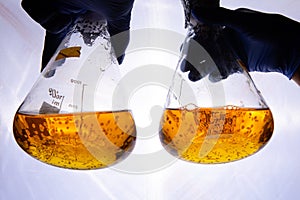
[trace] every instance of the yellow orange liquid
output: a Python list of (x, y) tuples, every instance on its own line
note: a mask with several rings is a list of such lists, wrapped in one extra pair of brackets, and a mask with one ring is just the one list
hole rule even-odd
[(222, 163), (229, 162), (241, 159), (253, 154), (261, 149), (270, 139), (272, 135), (274, 126), (272, 114), (269, 109), (254, 109), (231, 107), (224, 108), (197, 108), (192, 110), (182, 109), (166, 109), (161, 120), (160, 135), (161, 141), (167, 151), (181, 159), (197, 163)]
[(15, 138), (19, 146), (29, 154), (39, 160), (48, 164), (60, 167), (74, 169), (92, 169), (103, 168), (114, 164), (128, 156), (134, 147), (136, 135), (136, 130), (134, 121), (129, 111), (120, 111), (116, 112), (93, 112), (69, 114), (45, 114), (33, 115), (18, 113), (15, 116), (13, 128)]

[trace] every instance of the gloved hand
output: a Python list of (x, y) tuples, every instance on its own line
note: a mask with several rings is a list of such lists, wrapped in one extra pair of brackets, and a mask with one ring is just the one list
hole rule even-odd
[[(290, 79), (300, 66), (300, 23), (279, 14), (269, 14), (242, 8), (243, 9), (231, 10), (219, 7), (197, 7), (192, 10), (192, 16), (197, 22), (209, 25), (216, 25), (225, 26), (223, 32), (227, 42), (231, 47), (235, 54), (246, 66), (249, 71), (270, 72), (278, 72), (283, 74)], [(200, 66), (196, 66), (186, 62), (183, 62), (181, 67), (182, 71), (190, 71), (189, 78), (194, 81), (201, 79), (200, 71), (201, 72)], [(188, 52), (192, 52), (194, 50), (190, 48)]]
[(72, 28), (73, 24), (80, 16), (88, 11), (95, 12), (105, 17), (108, 23), (108, 31), (112, 37), (113, 36), (124, 31), (127, 31), (122, 37), (122, 41), (118, 40), (117, 42), (112, 39), (112, 44), (114, 48), (116, 55), (121, 55), (117, 58), (120, 65), (122, 62), (124, 57), (124, 53), (129, 41), (129, 35), (128, 31), (130, 26), (131, 12), (134, 0), (74, 0), (70, 1), (62, 0), (42, 0), (38, 1), (34, 0), (22, 0), (21, 4), (24, 10), (28, 13), (30, 17), (41, 25), (46, 31), (42, 60), (42, 66), (41, 71), (42, 71), (55, 52), (58, 46), (69, 31)]

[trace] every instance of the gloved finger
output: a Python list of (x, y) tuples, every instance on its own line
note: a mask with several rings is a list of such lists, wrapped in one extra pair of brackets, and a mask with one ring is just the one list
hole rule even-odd
[(184, 59), (182, 60), (180, 64), (180, 68), (182, 72), (189, 72), (189, 76), (188, 76), (191, 81), (197, 81), (211, 73), (213, 71), (217, 69), (217, 67), (210, 55), (207, 51), (202, 45), (198, 43), (198, 41), (192, 38), (192, 39), (187, 40), (184, 44), (181, 50), (184, 55)]
[(206, 76), (208, 76), (209, 80), (213, 82), (217, 82), (223, 79), (227, 78), (228, 75), (224, 76), (219, 70), (216, 66), (215, 64), (208, 65), (203, 63), (200, 64), (196, 67), (191, 65), (188, 61), (184, 60), (181, 64), (181, 68), (183, 64), (184, 65), (185, 65), (184, 67), (189, 70), (185, 71), (188, 72), (188, 79), (194, 82), (199, 80), (205, 77)]
[(195, 6), (191, 11), (192, 17), (198, 21), (199, 22), (206, 24), (222, 25), (226, 25), (234, 19), (234, 12), (231, 10), (225, 8), (219, 7), (209, 7)]
[(180, 64), (180, 70), (183, 72), (187, 72), (193, 69), (194, 68), (190, 62), (189, 62), (185, 59), (183, 59)]
[(44, 43), (44, 47), (42, 55), (42, 63), (41, 72), (44, 69), (56, 51), (58, 47), (68, 32), (68, 30), (66, 30), (59, 33), (52, 33), (48, 31), (46, 31), (46, 33)]
[(249, 71), (248, 63), (248, 59), (247, 52), (245, 48), (245, 46), (248, 44), (245, 44), (246, 40), (243, 35), (230, 28), (224, 28), (223, 30), (223, 34), (224, 40), (229, 48), (228, 51), (231, 51), (234, 55), (236, 59), (238, 59), (243, 62), (245, 66), (248, 70)]
[(181, 61), (180, 66), (180, 70), (183, 72), (188, 72), (188, 79), (194, 82), (199, 80), (203, 78), (202, 77), (200, 73), (197, 69), (196, 66), (190, 63), (191, 60), (194, 64), (196, 64), (197, 60), (196, 62), (193, 62), (194, 60), (195, 59), (191, 58), (191, 53), (196, 49), (191, 49), (190, 43), (192, 43), (191, 41), (194, 39), (190, 38), (189, 38), (184, 41), (184, 42), (180, 47), (180, 51), (181, 51), (184, 57), (183, 58)]
[(120, 65), (122, 63), (124, 58), (126, 49), (129, 43), (130, 38), (130, 34), (129, 30), (130, 28), (131, 10), (129, 10), (129, 12), (125, 15), (118, 19), (114, 20), (108, 20), (108, 32), (110, 33), (111, 37), (111, 42), (115, 52), (115, 54)]
[(209, 75), (209, 77), (208, 77), (211, 82), (218, 82), (222, 80), (227, 78), (228, 77), (227, 73), (226, 75), (222, 75), (219, 70), (216, 70), (212, 71)]
[(72, 15), (68, 15), (68, 18), (64, 18), (69, 20), (70, 21), (65, 21), (66, 23), (65, 24), (61, 23), (60, 24), (62, 28), (58, 29), (58, 26), (52, 25), (54, 24), (58, 21), (62, 22), (64, 15), (56, 15), (57, 18), (52, 18), (43, 24), (46, 29), (46, 33), (44, 43), (44, 45), (42, 57), (42, 65), (41, 70), (43, 70), (57, 49), (59, 45), (64, 38), (71, 29), (73, 27), (74, 23), (80, 16), (80, 14), (74, 14)]
[(85, 9), (64, 3), (58, 2), (54, 0), (52, 1), (41, 1), (27, 0), (23, 0), (21, 3), (22, 7), (30, 16), (33, 19), (48, 31), (54, 33), (58, 33), (65, 30), (69, 28), (77, 17), (86, 11)]
[(29, 14), (32, 19), (39, 23), (43, 23), (48, 20), (52, 16), (54, 9), (51, 5), (49, 1), (42, 1), (26, 0), (22, 0), (21, 5), (24, 10)]
[(60, 14), (54, 13), (46, 20), (45, 20), (41, 23), (40, 23), (43, 28), (50, 32), (55, 34), (58, 33), (62, 32), (69, 28), (72, 25), (73, 21), (73, 17), (69, 15)]
[(76, 4), (72, 5), (68, 3), (60, 2), (58, 0), (46, 1), (23, 0), (21, 4), (23, 8), (30, 16), (33, 19), (43, 27), (46, 31), (44, 43), (44, 47), (42, 57), (42, 62), (41, 71), (44, 69), (55, 52), (62, 40), (66, 35), (73, 25), (77, 18), (81, 15), (86, 12), (86, 10), (75, 5)]
[[(133, 6), (134, 0), (113, 0), (105, 1), (103, 0), (102, 2), (98, 0), (93, 0), (97, 2), (98, 2), (98, 8), (97, 9), (99, 12), (100, 10), (108, 21), (116, 21), (116, 22), (121, 19), (124, 18), (130, 19), (130, 14)], [(124, 26), (121, 24), (119, 23), (120, 26)], [(125, 24), (123, 25), (125, 26), (127, 25)], [(97, 3), (93, 3), (96, 4), (97, 4)]]
[(111, 43), (113, 48), (119, 64), (121, 64), (123, 61), (125, 54), (126, 49), (129, 43), (130, 37), (130, 31), (127, 29), (122, 29), (124, 30), (119, 29), (117, 30), (112, 28), (110, 23), (108, 23), (108, 30), (111, 36)]
[(195, 82), (203, 78), (203, 77), (196, 68), (192, 68), (189, 72), (188, 76), (189, 80), (192, 80), (190, 81)]
[(108, 23), (108, 32), (110, 33), (112, 46), (113, 46), (117, 59), (120, 65), (122, 63), (124, 58), (126, 49), (128, 45), (130, 39), (130, 35), (129, 31), (130, 27), (131, 13), (134, 1), (135, 0), (110, 0), (112, 1), (108, 1), (102, 2), (106, 5), (101, 7), (108, 8), (110, 9), (103, 9), (102, 11)]
[(209, 61), (208, 59), (204, 59), (200, 62), (194, 65), (190, 63), (187, 59), (183, 59), (180, 64), (180, 68), (182, 72), (187, 72), (189, 80), (193, 81), (197, 81), (208, 75), (215, 72), (216, 75), (213, 74), (213, 76), (215, 76), (221, 77), (220, 73), (217, 67), (214, 63)]
[(234, 30), (246, 35), (249, 37), (254, 37), (250, 34), (255, 34), (254, 38), (255, 37), (266, 41), (270, 41), (270, 35), (272, 39), (272, 37), (276, 32), (276, 36), (281, 34), (283, 32), (289, 32), (292, 36), (299, 31), (299, 22), (290, 19), (280, 14), (266, 13), (244, 8), (240, 8), (235, 10), (232, 10), (220, 7), (202, 7), (198, 6), (192, 9), (192, 16), (199, 22), (207, 24), (212, 24), (225, 26), (234, 29)]
[[(246, 50), (244, 46), (248, 46), (249, 40), (253, 39), (254, 36), (252, 32), (255, 30), (259, 29), (257, 23), (252, 16), (255, 15), (255, 16), (263, 14), (263, 13), (244, 8), (242, 8), (235, 10), (231, 10), (223, 8), (197, 7), (193, 11), (194, 15), (196, 19), (203, 23), (208, 24), (218, 25), (225, 26), (222, 32), (223, 37), (225, 37), (225, 40), (235, 55), (237, 59), (238, 58), (244, 63), (245, 63), (248, 69), (248, 59)], [(226, 73), (222, 73), (222, 77), (226, 77)], [(221, 63), (217, 62), (218, 65), (225, 66)], [(216, 77), (219, 75), (211, 75)], [(252, 23), (254, 19), (255, 24)], [(255, 34), (258, 34), (256, 30)]]
[[(244, 8), (241, 8), (236, 10), (232, 10), (220, 7), (204, 7), (196, 6), (192, 11), (192, 16), (198, 21), (202, 23), (226, 26), (236, 30), (236, 31), (243, 32), (249, 32), (249, 30), (253, 30), (253, 28), (259, 29), (259, 24), (267, 25), (269, 24), (265, 24), (261, 23), (261, 15), (265, 15), (265, 13), (263, 13), (256, 11)], [(260, 21), (260, 23), (256, 22)]]
[(188, 61), (187, 60), (187, 56), (189, 55), (190, 47), (190, 41), (194, 39), (190, 36), (187, 36), (184, 41), (181, 45), (180, 47), (180, 51), (182, 56), (180, 65), (180, 69), (182, 72), (186, 72), (190, 71), (193, 67), (191, 63)]

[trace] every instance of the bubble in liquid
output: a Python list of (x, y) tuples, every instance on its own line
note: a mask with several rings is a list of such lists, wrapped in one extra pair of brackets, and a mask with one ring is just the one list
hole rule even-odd
[(265, 146), (272, 136), (274, 126), (272, 114), (269, 109), (263, 109), (241, 108), (230, 106), (225, 108), (196, 108), (192, 110), (182, 109), (166, 109), (161, 120), (160, 135), (161, 141), (167, 151), (180, 159), (197, 163), (224, 163), (242, 159), (255, 153)]
[(72, 169), (94, 169), (107, 167), (116, 163), (126, 158), (132, 150), (135, 144), (136, 130), (134, 121), (129, 111), (119, 111), (115, 112), (98, 112), (67, 114), (50, 114), (30, 115), (22, 113), (17, 113), (14, 120), (13, 130), (16, 141), (23, 150), (35, 158), (48, 164), (60, 167)]
[(188, 104), (182, 108), (188, 110), (193, 110), (197, 108), (197, 106), (195, 104), (191, 103)]

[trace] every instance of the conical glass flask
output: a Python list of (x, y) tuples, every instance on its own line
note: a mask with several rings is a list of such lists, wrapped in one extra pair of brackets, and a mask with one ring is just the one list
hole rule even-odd
[(114, 90), (119, 84), (120, 74), (117, 61), (111, 43), (106, 23), (100, 16), (89, 13), (79, 19), (75, 24), (74, 28), (69, 32), (48, 64), (17, 111), (14, 119), (13, 128), (15, 139), (20, 147), (30, 155), (39, 160), (48, 164), (64, 168), (77, 169), (94, 169), (107, 167), (120, 161), (129, 155), (135, 145), (136, 127), (130, 109), (125, 106), (121, 99), (114, 99)]
[[(191, 162), (212, 164), (229, 162), (239, 160), (255, 153), (265, 146), (272, 136), (274, 127), (272, 114), (264, 99), (254, 83), (242, 62), (238, 61), (227, 44), (222, 32), (223, 28), (219, 26), (212, 27), (201, 24), (192, 25), (188, 19), (188, 28), (187, 35), (182, 47), (182, 54), (175, 72), (172, 85), (169, 90), (164, 112), (160, 124), (160, 136), (162, 144), (167, 151), (180, 159)], [(183, 64), (187, 65), (188, 62), (189, 69), (182, 69)], [(186, 6), (189, 1), (183, 1)]]

